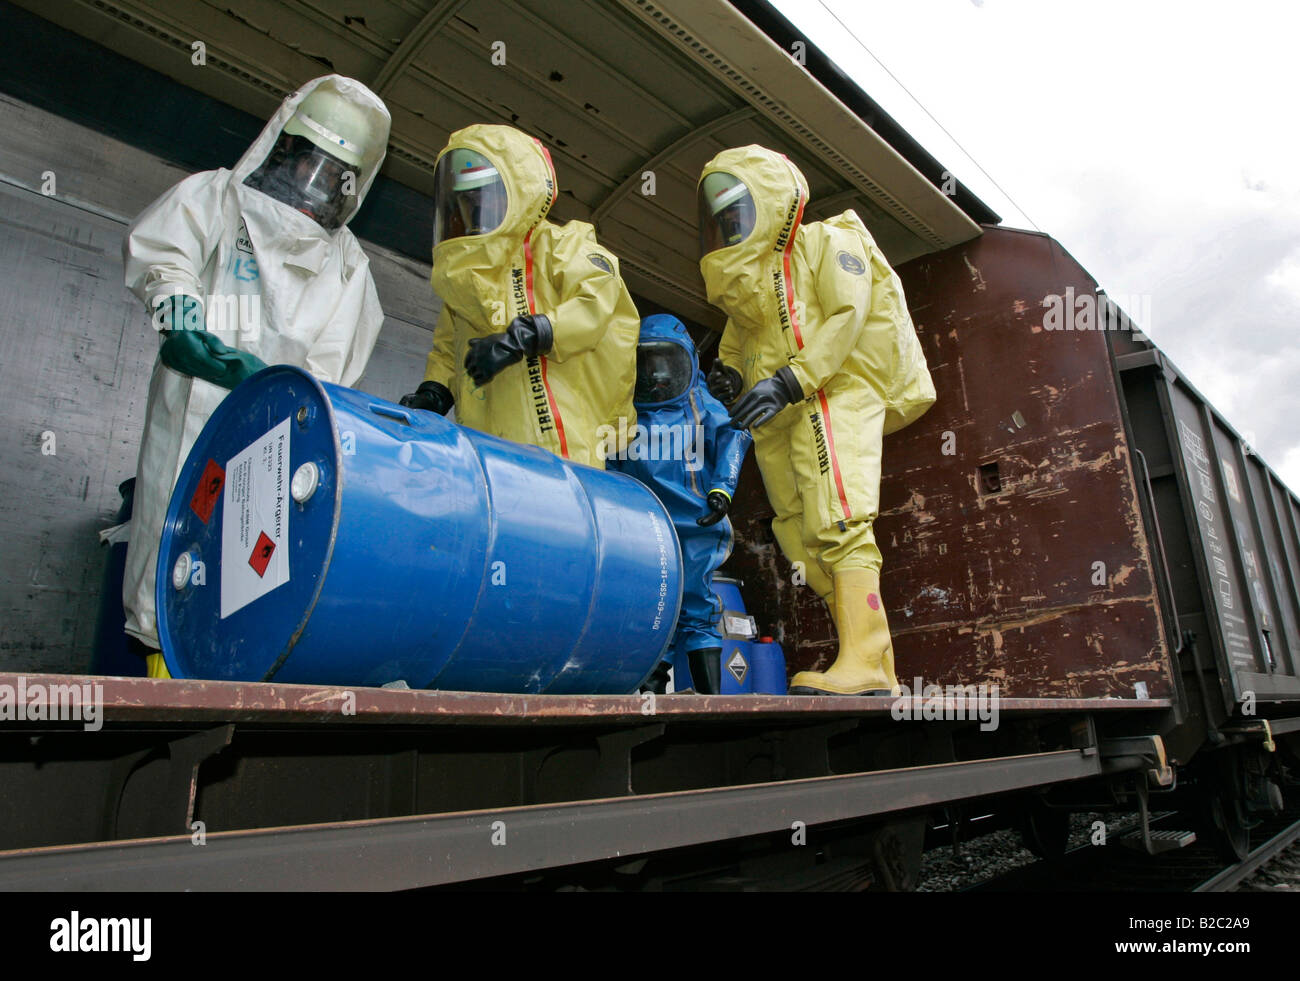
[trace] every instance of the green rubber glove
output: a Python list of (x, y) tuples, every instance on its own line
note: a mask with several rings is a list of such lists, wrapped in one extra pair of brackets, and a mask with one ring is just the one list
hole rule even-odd
[(267, 367), (266, 363), (256, 356), (236, 348), (230, 347), (211, 335), (204, 332), (209, 346), (213, 351), (217, 360), (226, 366), (226, 373), (222, 379), (213, 383), (232, 390), (248, 378)]
[(169, 331), (160, 353), (163, 363), (174, 370), (231, 390), (258, 371), (266, 367), (265, 363), (255, 356), (231, 347), (204, 330)]

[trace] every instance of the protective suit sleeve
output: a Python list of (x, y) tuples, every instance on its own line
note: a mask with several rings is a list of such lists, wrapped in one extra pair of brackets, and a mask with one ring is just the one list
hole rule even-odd
[(745, 369), (740, 342), (739, 330), (728, 318), (718, 345), (718, 356), (726, 366), (736, 369), (745, 377)]
[(180, 293), (208, 300), (201, 275), (218, 246), (223, 226), (222, 196), (229, 171), (217, 170), (193, 175), (171, 188), (146, 208), (133, 222), (123, 243), (126, 287), (142, 300), (151, 316), (158, 298)]
[(549, 316), (553, 330), (553, 347), (546, 357), (559, 363), (596, 348), (617, 308), (625, 289), (620, 276), (617, 259), (597, 244), (593, 234), (570, 233), (559, 236), (549, 264), (554, 288), (559, 300), (554, 311), (543, 309), (535, 311)]
[[(867, 256), (862, 255), (862, 242), (855, 236), (831, 234), (821, 239), (820, 248), (810, 250), (809, 259), (814, 265), (813, 279), (818, 302), (823, 314), (820, 323), (804, 325), (804, 346), (789, 364), (806, 397), (826, 385), (834, 376), (861, 340), (870, 311), (871, 283)], [(840, 255), (847, 257), (842, 263)]]
[(438, 321), (434, 331), (433, 345), (426, 362), (426, 369), (423, 380), (438, 382), (454, 394), (457, 392), (456, 379), (459, 372), (455, 357), (454, 344), (455, 325), (449, 308), (444, 304), (440, 312)]
[(351, 388), (364, 372), (383, 324), (383, 313), (369, 268), (369, 259), (347, 229), (339, 233), (345, 240), (345, 265), (350, 271), (343, 294), (330, 319), (312, 344), (307, 354), (305, 366), (313, 375)]
[(747, 431), (733, 427), (728, 410), (701, 385), (697, 390), (700, 397), (708, 469), (706, 491), (721, 490), (730, 498), (734, 495), (745, 456), (753, 439)]

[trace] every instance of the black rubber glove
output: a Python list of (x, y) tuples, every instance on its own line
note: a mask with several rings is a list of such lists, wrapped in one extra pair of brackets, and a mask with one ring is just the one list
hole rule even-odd
[(736, 400), (743, 388), (743, 379), (736, 369), (726, 366), (719, 357), (714, 362), (706, 379), (706, 383), (710, 394), (726, 405)]
[(416, 392), (403, 396), (399, 404), (405, 407), (431, 411), (444, 416), (454, 406), (454, 398), (450, 390), (445, 386), (435, 381), (426, 381), (421, 383)]
[(697, 525), (704, 527), (712, 526), (721, 520), (729, 511), (731, 500), (727, 494), (719, 489), (708, 492), (707, 503), (710, 512), (697, 519)]
[(782, 367), (773, 376), (757, 383), (736, 403), (731, 412), (732, 423), (738, 429), (748, 429), (764, 424), (787, 406), (803, 399), (804, 395), (790, 367)]
[(553, 343), (553, 331), (548, 317), (538, 314), (515, 317), (505, 332), (470, 340), (464, 364), (468, 374), (477, 385), (484, 385), (506, 367), (528, 357), (543, 355), (550, 351)]

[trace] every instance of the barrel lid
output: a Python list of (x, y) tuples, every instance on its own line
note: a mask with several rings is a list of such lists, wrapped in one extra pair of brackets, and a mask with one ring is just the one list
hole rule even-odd
[(226, 680), (268, 680), (285, 660), (315, 606), (334, 547), (341, 499), (341, 445), (331, 404), (319, 382), (302, 369), (280, 365), (263, 370), (236, 388), (222, 401), (201, 432), (184, 465), (169, 504), (159, 551), (156, 586), (159, 638), (172, 677)]

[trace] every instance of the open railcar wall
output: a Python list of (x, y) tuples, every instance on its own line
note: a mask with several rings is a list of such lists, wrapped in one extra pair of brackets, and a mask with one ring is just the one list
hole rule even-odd
[[(1043, 235), (989, 227), (979, 239), (905, 264), (898, 269), (938, 393), (938, 403), (918, 422), (885, 440), (878, 538), (884, 557), (882, 589), (893, 635), (900, 681), (944, 684), (998, 684), (1004, 697), (1173, 697), (1175, 684), (1105, 336), (1097, 331), (1060, 331), (1043, 327), (1046, 296), (1093, 296), (1097, 284), (1053, 239)], [(835, 651), (834, 633), (820, 600), (808, 588), (797, 586), (768, 529), (771, 513), (751, 461), (735, 511), (738, 545), (728, 569), (746, 580), (751, 609), (760, 610), (760, 627), (781, 632), (792, 670), (828, 664)]]
[(1218, 686), (1224, 712), (1269, 715), (1258, 703), (1300, 700), (1300, 502), (1219, 414), (1150, 341), (1126, 332), (1109, 334), (1133, 443), (1149, 473), (1174, 600), (1176, 629), (1191, 633), (1203, 654), (1202, 665), (1217, 668), (1209, 683)]

